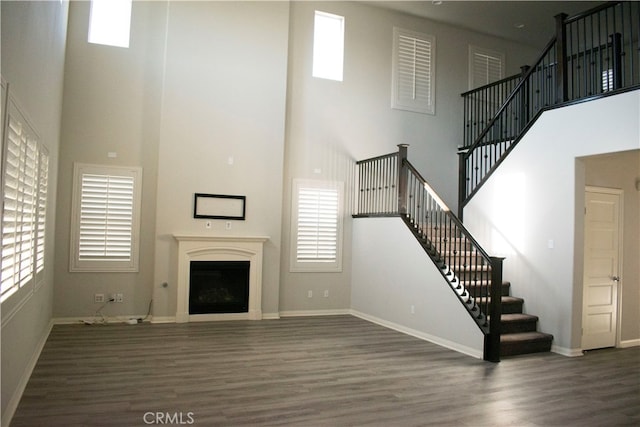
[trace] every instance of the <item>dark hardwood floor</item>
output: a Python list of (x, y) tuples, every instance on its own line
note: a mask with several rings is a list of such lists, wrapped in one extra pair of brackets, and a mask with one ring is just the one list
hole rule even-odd
[(170, 425), (223, 426), (279, 426), (611, 426), (640, 425), (640, 348), (598, 350), (576, 358), (544, 353), (508, 358), (497, 364), (481, 361), (350, 316), (277, 319), (273, 320), (151, 325), (54, 326), (10, 426), (123, 426)]

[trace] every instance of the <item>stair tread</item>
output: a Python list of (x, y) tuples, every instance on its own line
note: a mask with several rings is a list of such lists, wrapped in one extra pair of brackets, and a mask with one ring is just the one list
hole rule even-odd
[(500, 338), (502, 342), (508, 342), (506, 343), (515, 342), (522, 342), (526, 341), (530, 342), (537, 341), (550, 341), (554, 338), (552, 335), (541, 332), (522, 332), (516, 333), (502, 334)]
[(505, 323), (506, 322), (521, 322), (538, 321), (539, 317), (538, 316), (522, 313), (513, 313), (509, 314), (501, 314), (501, 322)]

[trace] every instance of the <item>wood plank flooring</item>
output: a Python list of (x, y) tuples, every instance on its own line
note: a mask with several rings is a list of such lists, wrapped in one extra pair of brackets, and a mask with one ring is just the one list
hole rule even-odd
[(166, 425), (234, 426), (640, 426), (640, 348), (599, 350), (575, 359), (548, 353), (520, 356), (494, 364), (478, 360), (350, 316), (276, 319), (272, 320), (150, 325), (54, 326), (10, 426), (142, 426), (160, 423), (156, 413), (160, 413)]

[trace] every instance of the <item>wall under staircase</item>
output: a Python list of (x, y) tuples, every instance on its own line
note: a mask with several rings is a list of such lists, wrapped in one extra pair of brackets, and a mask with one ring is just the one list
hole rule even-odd
[[(353, 219), (352, 244), (352, 269), (351, 306), (354, 314), (363, 318), (478, 358), (483, 358), (484, 335), (447, 284), (436, 266), (429, 258), (400, 217), (382, 217), (378, 218), (357, 218)], [(414, 313), (410, 312), (413, 305)]]
[[(506, 257), (503, 276), (517, 285), (518, 294), (525, 299), (525, 311), (540, 315), (539, 329), (554, 335), (553, 352), (573, 356), (581, 354), (581, 334), (583, 251), (584, 169), (580, 168), (579, 157), (640, 149), (640, 91), (636, 90), (545, 112), (524, 137), (519, 144), (465, 208), (465, 225), (490, 253)], [(640, 341), (634, 329), (631, 335), (625, 335), (625, 325), (632, 325), (638, 322), (637, 309), (621, 313), (622, 341), (632, 343)], [(622, 297), (637, 300), (640, 290), (640, 283), (623, 283)], [(638, 253), (625, 255), (632, 258), (628, 261), (636, 266)]]

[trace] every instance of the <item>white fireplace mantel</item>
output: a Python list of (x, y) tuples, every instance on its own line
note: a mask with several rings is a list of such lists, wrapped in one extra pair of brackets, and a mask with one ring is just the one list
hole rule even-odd
[[(197, 321), (226, 320), (241, 319), (258, 320), (262, 319), (261, 301), (262, 297), (262, 274), (263, 244), (270, 238), (265, 236), (222, 236), (200, 235), (184, 235), (174, 234), (174, 238), (178, 241), (178, 270), (176, 322), (181, 323)], [(189, 295), (190, 265), (191, 261), (250, 261), (249, 280), (249, 308), (247, 313), (213, 314), (189, 315)]]

